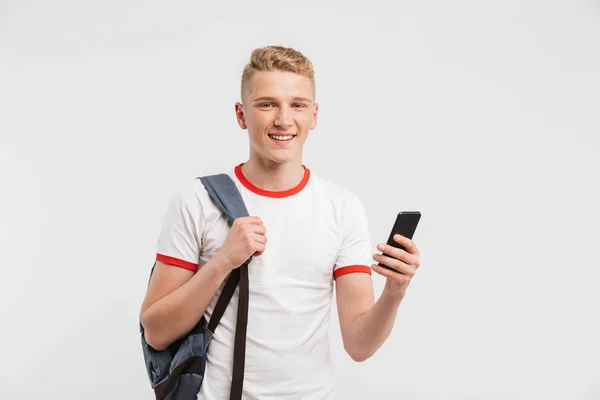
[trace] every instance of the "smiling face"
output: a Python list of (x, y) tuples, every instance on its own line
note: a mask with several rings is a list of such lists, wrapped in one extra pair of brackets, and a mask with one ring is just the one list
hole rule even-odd
[(302, 149), (310, 131), (316, 127), (318, 112), (318, 105), (314, 102), (315, 98), (312, 82), (309, 78), (292, 72), (273, 70), (257, 72), (249, 83), (243, 95), (243, 103), (236, 103), (236, 117), (241, 128), (248, 130), (250, 145), (250, 158), (257, 158), (266, 164), (302, 163)]

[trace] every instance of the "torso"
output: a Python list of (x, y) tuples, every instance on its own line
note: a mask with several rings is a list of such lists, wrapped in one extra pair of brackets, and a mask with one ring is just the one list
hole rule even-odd
[[(267, 245), (264, 254), (253, 258), (249, 266), (249, 303), (244, 380), (244, 399), (329, 399), (332, 393), (334, 375), (330, 358), (329, 335), (330, 312), (334, 281), (334, 269), (337, 273), (343, 272), (345, 258), (339, 256), (344, 233), (342, 221), (353, 198), (350, 192), (313, 174), (293, 194), (283, 197), (272, 197), (266, 192), (258, 192), (232, 169), (229, 173), (240, 191), (250, 215), (259, 216), (267, 229)], [(231, 380), (238, 293), (237, 289), (209, 345), (206, 374), (198, 399), (221, 400), (228, 397)], [(222, 245), (229, 231), (226, 219), (211, 201), (201, 182), (197, 180), (193, 187), (205, 217), (198, 267), (202, 267)], [(209, 321), (219, 295), (220, 289), (206, 310), (205, 317)], [(366, 263), (364, 249), (354, 264)]]

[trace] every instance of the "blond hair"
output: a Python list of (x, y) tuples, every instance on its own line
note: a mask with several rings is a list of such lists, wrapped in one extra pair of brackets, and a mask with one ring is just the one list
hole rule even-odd
[(242, 74), (241, 91), (241, 96), (242, 100), (254, 75), (260, 71), (274, 71), (274, 70), (291, 72), (310, 78), (314, 95), (316, 89), (313, 66), (310, 60), (297, 50), (281, 46), (267, 46), (255, 49), (251, 54), (250, 61), (245, 67)]

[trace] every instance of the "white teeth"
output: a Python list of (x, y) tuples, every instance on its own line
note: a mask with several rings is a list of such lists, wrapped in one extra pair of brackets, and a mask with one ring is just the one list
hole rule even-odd
[(268, 135), (271, 137), (275, 139), (284, 141), (289, 140), (290, 140), (294, 137), (292, 136), (284, 136)]

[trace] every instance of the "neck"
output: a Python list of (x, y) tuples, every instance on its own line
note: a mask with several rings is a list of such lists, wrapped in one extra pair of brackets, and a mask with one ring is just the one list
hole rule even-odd
[(254, 185), (262, 189), (270, 191), (283, 191), (291, 189), (297, 186), (302, 181), (305, 172), (303, 167), (301, 161), (284, 163), (277, 163), (270, 161), (263, 161), (251, 157), (242, 167), (242, 171), (245, 177)]

